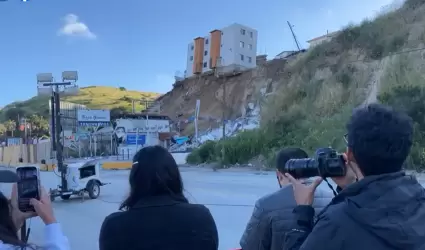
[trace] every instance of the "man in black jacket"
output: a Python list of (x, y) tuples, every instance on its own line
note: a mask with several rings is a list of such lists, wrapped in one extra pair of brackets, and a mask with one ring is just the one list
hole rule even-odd
[[(292, 211), (296, 205), (294, 198), (293, 190), (290, 184), (284, 176), (283, 168), (289, 159), (295, 159), (308, 158), (307, 153), (299, 148), (285, 148), (278, 153), (277, 158), (277, 177), (279, 185), (281, 189), (260, 199), (256, 202), (253, 214), (240, 241), (240, 244), (243, 250), (282, 250), (284, 234), (290, 230), (290, 224), (292, 216)], [(333, 195), (330, 189), (326, 186), (316, 191), (314, 208), (318, 211), (326, 206), (331, 200)]]
[(402, 166), (408, 155), (412, 146), (413, 126), (411, 118), (388, 107), (377, 104), (372, 104), (355, 110), (347, 126), (348, 132), (346, 139), (348, 145), (346, 154), (347, 170), (347, 176), (333, 179), (342, 190), (318, 216), (314, 226), (313, 222), (314, 210), (311, 206), (313, 199), (314, 187), (304, 185), (290, 176), (286, 175), (293, 184), (295, 198), (298, 205), (293, 211), (295, 218), (291, 232), (286, 235), (283, 249), (323, 250), (357, 250), (362, 249), (385, 250), (391, 249), (410, 250), (420, 250), (425, 249), (425, 193), (424, 189), (413, 176), (406, 175), (402, 170)]

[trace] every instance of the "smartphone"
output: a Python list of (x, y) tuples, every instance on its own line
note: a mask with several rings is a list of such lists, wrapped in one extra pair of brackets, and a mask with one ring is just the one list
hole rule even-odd
[(39, 168), (35, 166), (21, 166), (17, 167), (16, 171), (18, 178), (17, 186), (18, 188), (18, 207), (20, 211), (25, 212), (34, 211), (33, 205), (30, 205), (30, 199), (34, 198), (40, 200), (40, 195)]

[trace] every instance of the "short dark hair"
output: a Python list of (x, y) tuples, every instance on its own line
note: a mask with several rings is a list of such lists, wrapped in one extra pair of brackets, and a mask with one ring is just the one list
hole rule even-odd
[(279, 172), (284, 173), (284, 168), (287, 161), (291, 159), (299, 159), (308, 158), (308, 154), (303, 150), (300, 148), (283, 148), (278, 154), (276, 158), (276, 168), (277, 168)]
[(141, 200), (157, 196), (168, 196), (184, 202), (188, 202), (183, 193), (183, 182), (177, 165), (172, 155), (168, 151), (168, 150), (160, 146), (151, 146), (143, 148), (136, 153), (133, 159), (133, 165), (129, 175), (130, 192), (129, 197), (120, 205), (120, 210), (128, 210)]
[(347, 125), (348, 134), (348, 146), (352, 151), (355, 159), (364, 176), (376, 175), (397, 172), (401, 170), (404, 163), (409, 154), (412, 145), (413, 131), (413, 123), (411, 118), (405, 113), (395, 111), (393, 108), (376, 103), (355, 109)]

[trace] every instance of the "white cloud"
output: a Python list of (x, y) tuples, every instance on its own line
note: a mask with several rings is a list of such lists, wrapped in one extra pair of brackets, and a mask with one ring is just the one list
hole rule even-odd
[(63, 19), (63, 25), (58, 32), (58, 35), (71, 36), (76, 37), (80, 37), (88, 39), (96, 39), (96, 35), (92, 32), (90, 30), (86, 24), (80, 21), (78, 16), (74, 14), (67, 14)]

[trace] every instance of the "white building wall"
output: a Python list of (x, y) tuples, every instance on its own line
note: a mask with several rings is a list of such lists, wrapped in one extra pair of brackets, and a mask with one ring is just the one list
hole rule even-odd
[(187, 64), (185, 74), (185, 75), (183, 76), (188, 77), (192, 75), (193, 75), (193, 68), (194, 50), (194, 42), (192, 42), (188, 44), (187, 53)]
[[(222, 66), (241, 66), (244, 68), (252, 68), (256, 67), (257, 41), (258, 33), (255, 29), (236, 23), (222, 29), (221, 44), (220, 54)], [(210, 35), (204, 36), (204, 42), (203, 73), (210, 71), (210, 45), (211, 39)], [(188, 46), (187, 61), (186, 66), (185, 77), (189, 77), (193, 75), (194, 44), (193, 40)], [(243, 43), (243, 47), (241, 46), (241, 42)]]
[(211, 43), (210, 35), (205, 37), (204, 38), (204, 46), (203, 63), (203, 67), (202, 71), (203, 73), (207, 72), (211, 70), (210, 67), (209, 62), (210, 64), (210, 41)]
[(257, 41), (258, 33), (256, 30), (243, 25), (237, 24), (234, 24), (222, 29), (222, 47), (221, 51), (222, 63), (223, 66), (239, 65), (245, 68), (252, 68), (256, 67)]
[(315, 40), (309, 42), (309, 46), (312, 47), (316, 46), (325, 42), (327, 42), (331, 41), (333, 37), (325, 37)]

